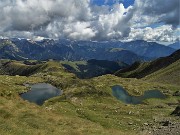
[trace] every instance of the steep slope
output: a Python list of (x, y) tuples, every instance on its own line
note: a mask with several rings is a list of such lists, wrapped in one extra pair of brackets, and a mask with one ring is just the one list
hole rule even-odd
[(13, 42), (7, 39), (0, 39), (0, 58), (16, 59), (18, 60), (23, 59), (25, 59), (21, 54), (21, 53), (19, 49)]
[(157, 82), (165, 84), (168, 84), (180, 86), (180, 60), (177, 60), (177, 61), (164, 68), (162, 68), (159, 70), (149, 75), (148, 75), (144, 78), (143, 79), (143, 80), (154, 81), (152, 82)]
[(142, 78), (159, 70), (167, 67), (173, 63), (179, 60), (180, 58), (180, 50), (179, 50), (175, 52), (171, 55), (167, 57), (163, 57), (153, 61), (152, 62), (138, 63), (133, 64), (133, 65), (126, 69), (123, 69), (115, 73), (115, 75), (123, 77), (140, 78)]

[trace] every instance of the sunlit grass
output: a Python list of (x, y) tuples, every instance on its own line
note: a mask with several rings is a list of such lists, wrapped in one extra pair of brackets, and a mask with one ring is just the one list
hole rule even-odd
[[(42, 65), (38, 72), (29, 77), (23, 76), (16, 76), (0, 75), (0, 133), (4, 135), (8, 134), (19, 135), (34, 135), (38, 134), (42, 135), (51, 134), (55, 135), (64, 134), (74, 134), (81, 135), (88, 134), (96, 135), (102, 134), (106, 135), (113, 134), (117, 135), (124, 134), (138, 134), (145, 123), (153, 123), (155, 119), (163, 117), (169, 117), (175, 106), (169, 106), (168, 103), (178, 104), (179, 97), (171, 96), (175, 91), (179, 90), (180, 86), (168, 84), (164, 84), (142, 80), (129, 78), (127, 79), (117, 77), (113, 75), (106, 75), (90, 79), (86, 79), (82, 80), (77, 78), (74, 74), (67, 72), (59, 62), (49, 62)], [(39, 106), (24, 100), (20, 98), (19, 94), (30, 90), (22, 84), (27, 83), (36, 83), (40, 82), (47, 82), (59, 88), (63, 89), (63, 94), (64, 95), (47, 100), (43, 106)], [(149, 90), (157, 89), (166, 94), (169, 97), (163, 100), (159, 99), (150, 99), (145, 101), (145, 104), (135, 105), (127, 105), (113, 97), (111, 87), (114, 85), (120, 85), (128, 91), (132, 95), (138, 96), (143, 94), (144, 91)]]

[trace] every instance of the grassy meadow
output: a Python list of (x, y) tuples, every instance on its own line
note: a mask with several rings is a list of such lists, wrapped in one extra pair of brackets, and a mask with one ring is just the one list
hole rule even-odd
[[(89, 79), (79, 79), (74, 74), (70, 73), (58, 62), (51, 61), (49, 62), (38, 65), (25, 67), (25, 65), (19, 62), (15, 62), (10, 64), (9, 68), (13, 69), (13, 76), (9, 75), (0, 75), (0, 134), (7, 135), (47, 135), (51, 134), (56, 135), (64, 134), (71, 135), (100, 135), (98, 134), (107, 135), (130, 135), (143, 134), (142, 130), (146, 126), (146, 122), (150, 125), (155, 125), (164, 118), (174, 117), (170, 115), (180, 101), (180, 97), (172, 95), (180, 89), (180, 85), (177, 85), (176, 79), (171, 80), (171, 83), (167, 83), (152, 81), (152, 77), (147, 77), (151, 80), (145, 79), (122, 78), (112, 75), (105, 75)], [(33, 84), (43, 82), (49, 83), (63, 90), (63, 95), (51, 99), (47, 101), (41, 106), (31, 103), (20, 98), (19, 94), (27, 91), (30, 89), (24, 86), (25, 83)], [(164, 93), (168, 97), (165, 99), (151, 99), (144, 101), (144, 104), (136, 105), (125, 104), (113, 97), (111, 87), (114, 85), (120, 85), (127, 90), (129, 94), (137, 96), (142, 95), (144, 91), (149, 90), (157, 89)], [(28, 76), (22, 76), (21, 73), (27, 70)], [(1, 68), (1, 73), (5, 73), (5, 69)]]

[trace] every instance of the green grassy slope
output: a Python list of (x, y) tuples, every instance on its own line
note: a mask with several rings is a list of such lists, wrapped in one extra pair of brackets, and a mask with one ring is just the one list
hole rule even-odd
[(171, 84), (180, 86), (180, 60), (179, 60), (175, 62), (165, 68), (163, 68), (149, 75), (144, 78), (143, 79), (145, 80), (157, 82), (167, 84)]
[(43, 66), (42, 64), (38, 64), (33, 66), (23, 64), (23, 63), (12, 61), (13, 62), (0, 63), (3, 65), (0, 65), (0, 74), (4, 74), (15, 75), (28, 76), (41, 70), (42, 70)]
[(75, 62), (67, 61), (61, 61), (60, 63), (70, 72), (76, 74), (76, 76), (82, 79), (92, 78), (95, 77), (107, 74), (112, 74), (116, 72), (118, 70), (127, 67), (128, 65), (122, 62), (116, 62), (105, 60), (99, 60), (91, 59), (93, 60), (83, 61), (73, 61)]
[[(0, 76), (0, 91), (1, 95), (0, 102), (0, 133), (4, 135), (47, 135), (51, 134), (55, 135), (66, 134), (104, 134), (110, 134), (111, 132), (115, 134), (119, 134), (122, 132), (115, 130), (115, 131), (107, 129), (97, 123), (82, 118), (78, 116), (77, 109), (72, 105), (68, 101), (59, 103), (58, 107), (51, 105), (43, 106), (41, 107), (34, 104), (29, 103), (21, 99), (18, 94), (28, 89), (23, 86), (23, 82), (35, 83), (45, 81), (40, 78), (34, 77), (20, 77)], [(74, 113), (73, 115), (70, 113)]]
[[(28, 77), (22, 76), (16, 76), (0, 75), (0, 134), (21, 135), (40, 134), (44, 135), (53, 134), (53, 135), (66, 134), (82, 135), (86, 134), (91, 135), (108, 134), (120, 135), (127, 134), (134, 135), (139, 134), (146, 122), (155, 124), (154, 119), (158, 121), (165, 117), (170, 117), (171, 112), (174, 110), (175, 106), (171, 106), (168, 104), (179, 104), (179, 97), (172, 96), (175, 91), (179, 90), (180, 86), (162, 84), (144, 81), (145, 80), (119, 78), (113, 75), (106, 75), (90, 79), (80, 80), (74, 74), (67, 72), (59, 62), (50, 61), (41, 65), (41, 68)], [(63, 95), (58, 97), (53, 98), (45, 102), (44, 106), (38, 106), (23, 100), (19, 96), (19, 94), (28, 90), (23, 84), (26, 83), (37, 83), (39, 82), (44, 82), (49, 83), (59, 88), (63, 89)], [(120, 85), (126, 89), (131, 95), (141, 95), (145, 90), (158, 89), (168, 95), (168, 98), (164, 100), (152, 99), (145, 101), (145, 104), (139, 105), (127, 105), (115, 99), (112, 95), (111, 87), (114, 85)], [(12, 66), (11, 68), (16, 68), (16, 66)], [(21, 63), (20, 61), (15, 63)]]
[[(129, 68), (121, 70), (116, 72), (115, 75), (123, 77), (136, 78), (142, 78), (153, 73), (157, 71), (165, 68), (169, 66), (173, 63), (179, 60), (180, 58), (180, 50), (177, 51), (171, 55), (167, 57), (160, 58), (151, 62), (139, 63), (138, 62), (129, 67)], [(173, 70), (176, 71), (176, 70), (177, 69)], [(178, 68), (177, 66), (176, 68)]]
[[(56, 62), (56, 66), (50, 68), (52, 68), (51, 71), (55, 71), (59, 70), (59, 68), (63, 69), (75, 74), (77, 77), (82, 78), (90, 78), (106, 74), (111, 74), (118, 70), (127, 66), (127, 64), (119, 62), (115, 62), (103, 60), (91, 60), (87, 61), (73, 61), (75, 62), (69, 61), (64, 61)], [(48, 62), (28, 61), (20, 61), (4, 60), (0, 60), (0, 74), (11, 75), (29, 76), (36, 73), (41, 72), (48, 68), (48, 66), (52, 64), (54, 62)]]

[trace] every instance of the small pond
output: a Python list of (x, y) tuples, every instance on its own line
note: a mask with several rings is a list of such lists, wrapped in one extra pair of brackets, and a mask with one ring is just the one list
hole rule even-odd
[(37, 103), (35, 104), (41, 105), (47, 100), (53, 97), (54, 97), (58, 96), (62, 94), (62, 90), (58, 89), (55, 87), (49, 84), (43, 83), (37, 83), (39, 84), (29, 85), (27, 84), (25, 85), (31, 87), (30, 91), (27, 92), (20, 95), (24, 100), (28, 100), (30, 102)]
[(153, 98), (157, 98), (162, 99), (166, 98), (166, 96), (158, 90), (149, 90), (144, 92), (144, 95), (140, 96), (132, 96), (124, 89), (120, 86), (118, 85), (116, 85), (112, 87), (112, 91), (113, 95), (114, 96), (119, 100), (120, 100), (125, 103), (130, 104), (141, 104), (144, 102), (142, 101), (148, 99)]

